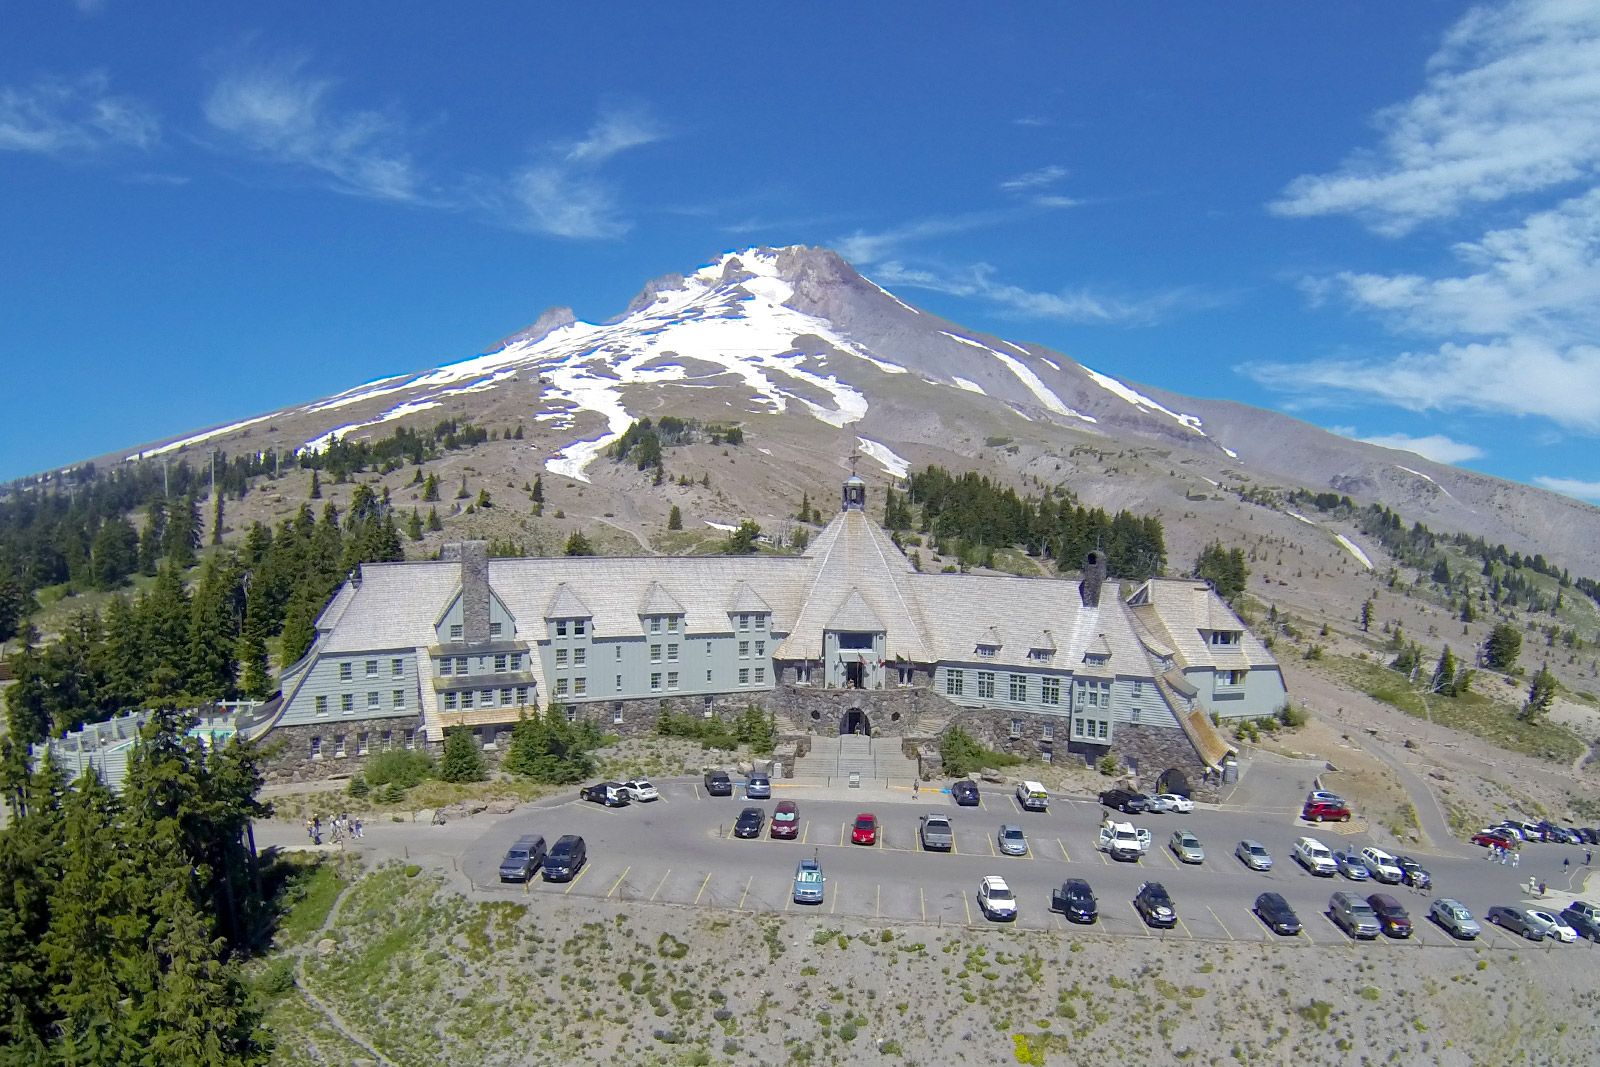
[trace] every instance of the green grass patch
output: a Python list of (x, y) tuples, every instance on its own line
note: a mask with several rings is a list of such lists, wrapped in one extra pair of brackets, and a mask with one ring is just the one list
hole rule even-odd
[(318, 858), (307, 861), (295, 860), (279, 900), (283, 909), (277, 928), (277, 941), (283, 945), (291, 945), (304, 941), (320, 930), (345, 883), (331, 864)]

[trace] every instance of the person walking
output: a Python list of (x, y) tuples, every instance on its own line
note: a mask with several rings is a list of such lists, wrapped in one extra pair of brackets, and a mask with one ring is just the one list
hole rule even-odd
[(362, 823), (360, 818), (358, 817), (353, 820), (352, 827), (352, 836), (357, 839), (363, 838)]
[(1511, 865), (1514, 869), (1518, 866), (1520, 858), (1520, 852), (1513, 851), (1511, 854)]
[(1592, 853), (1591, 849), (1585, 847), (1584, 854), (1584, 864), (1587, 865), (1591, 864)]
[(913, 796), (915, 797), (919, 796), (919, 789), (920, 787), (918, 779), (913, 779)]

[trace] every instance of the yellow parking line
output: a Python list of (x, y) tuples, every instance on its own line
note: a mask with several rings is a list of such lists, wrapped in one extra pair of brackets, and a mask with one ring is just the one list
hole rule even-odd
[(709, 882), (711, 875), (708, 871), (705, 877), (700, 888), (695, 897), (693, 903), (697, 905)]
[(564, 890), (562, 895), (570, 894), (571, 891), (586, 874), (589, 869), (586, 864), (573, 879), (568, 884)]
[(841, 847), (845, 844), (846, 830), (848, 823), (842, 823), (841, 825), (839, 843)]
[(801, 838), (801, 845), (807, 843), (807, 841), (809, 830), (809, 820), (803, 826)]
[(747, 877), (747, 881), (741, 895), (737, 910), (742, 910), (750, 885), (753, 880), (753, 875)]
[(993, 840), (986, 838), (988, 844), (991, 852), (991, 856), (997, 858), (998, 854), (994, 846)]
[(667, 880), (671, 873), (670, 867), (660, 881), (649, 899), (652, 903), (654, 901)]
[(1066, 861), (1071, 863), (1071, 858), (1064, 843), (1057, 839), (1057, 842)]
[(881, 916), (881, 884), (875, 887), (875, 918)]
[(627, 875), (631, 869), (631, 866), (625, 868), (607, 892), (606, 899), (610, 899)]
[(1308, 927), (1303, 922), (1301, 933), (1306, 939), (1308, 943), (1315, 945), (1316, 943), (1314, 939), (1311, 935)]
[(697, 800), (700, 799), (700, 792), (699, 787), (697, 783), (692, 783), (692, 787), (694, 791), (695, 796)]
[(980, 797), (978, 806), (980, 807), (980, 810), (987, 810), (985, 804), (983, 797), (980, 792)]
[(1180, 917), (1176, 917), (1177, 924), (1191, 940), (1193, 936)]
[(926, 924), (926, 912), (925, 897), (923, 888), (919, 885), (919, 906), (922, 922)]
[(972, 922), (970, 911), (970, 903), (966, 895), (963, 893), (962, 898), (966, 919), (966, 924), (970, 926)]
[(829, 908), (829, 913), (834, 914), (836, 908), (839, 892), (836, 886), (835, 892), (831, 896)]
[(1236, 940), (1223, 922), (1213, 909), (1208, 904), (1207, 909), (1212, 915), (1214, 919), (1228, 937), (1230, 941)]

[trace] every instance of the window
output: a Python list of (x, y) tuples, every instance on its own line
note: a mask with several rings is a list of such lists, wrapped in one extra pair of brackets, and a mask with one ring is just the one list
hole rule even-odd
[(555, 695), (558, 697), (564, 697), (568, 695), (569, 679), (564, 678), (557, 678), (555, 682)]
[(982, 699), (993, 699), (995, 694), (995, 676), (993, 672), (979, 671), (977, 675), (978, 697)]
[(666, 628), (668, 633), (674, 634), (678, 632), (679, 626), (679, 616), (668, 616), (666, 622)]
[(669, 691), (676, 691), (679, 687), (679, 673), (675, 671), (667, 672), (667, 687)]
[(473, 691), (464, 691), (460, 693), (460, 704), (462, 709), (470, 709), (474, 707), (475, 695)]
[(623, 650), (621, 644), (614, 645), (615, 653), (615, 659), (619, 662), (622, 658)]
[(527, 686), (518, 686), (515, 690), (515, 697), (517, 705), (525, 705), (528, 701), (528, 694), (529, 690)]
[(1054, 650), (1035, 648), (1029, 650), (1028, 659), (1039, 661), (1048, 661), (1054, 658)]
[(458, 706), (458, 695), (453, 692), (446, 692), (443, 696), (443, 705), (446, 710), (455, 710)]
[(467, 657), (456, 657), (455, 662), (455, 673), (459, 675), (464, 675), (468, 673), (468, 662)]
[(1027, 699), (1027, 676), (1020, 674), (1010, 674), (1009, 679), (1009, 697), (1012, 702), (1021, 702)]
[(568, 649), (564, 647), (555, 648), (555, 664), (557, 668), (565, 668), (568, 664)]
[(354, 709), (354, 695), (350, 693), (345, 693), (341, 695), (341, 710), (345, 713), (351, 713)]
[(573, 662), (575, 666), (585, 666), (587, 649), (580, 647), (573, 649)]
[(416, 730), (413, 728), (407, 728), (404, 732), (404, 744), (407, 749), (415, 748), (416, 742)]
[(750, 628), (751, 618), (749, 614), (741, 613), (738, 617), (738, 629), (741, 631), (748, 631)]
[(620, 692), (623, 687), (623, 676), (619, 674), (615, 676), (615, 689)]
[(1131, 693), (1132, 697), (1137, 698), (1142, 696), (1143, 681), (1136, 680), (1132, 682)]
[(554, 624), (554, 632), (556, 637), (564, 637), (568, 635), (568, 620), (557, 620)]
[(574, 620), (572, 624), (572, 631), (574, 636), (584, 636), (587, 631), (586, 620)]
[(508, 668), (508, 660), (506, 654), (498, 654), (494, 656), (494, 671), (497, 673), (505, 673)]
[(490, 622), (489, 633), (491, 638), (497, 638), (503, 635), (503, 624), (499, 622)]
[(712, 643), (709, 639), (705, 643), (705, 652), (709, 655), (712, 651)]
[(1098, 723), (1098, 737), (1103, 740), (1108, 738), (1109, 730), (1109, 722), (1101, 719)]
[(509, 665), (512, 672), (519, 671), (522, 669), (521, 657), (521, 653), (511, 653), (509, 660)]
[(573, 684), (574, 696), (584, 696), (587, 692), (587, 681), (585, 677), (580, 676), (575, 678)]
[(1060, 678), (1046, 677), (1041, 680), (1041, 699), (1044, 704), (1051, 705), (1060, 705)]
[(662, 619), (658, 616), (651, 616), (649, 619), (649, 632), (652, 634), (658, 634), (662, 632)]
[(798, 663), (795, 669), (795, 676), (796, 684), (807, 685), (811, 684), (811, 665), (807, 662)]
[(1241, 643), (1241, 633), (1234, 631), (1212, 631), (1210, 643), (1214, 646), (1231, 646)]
[(1016, 738), (1020, 737), (1023, 731), (1023, 720), (1019, 718), (1012, 718), (1010, 721), (1010, 738)]
[(1217, 685), (1221, 687), (1238, 687), (1243, 686), (1246, 672), (1242, 670), (1224, 670), (1217, 672)]
[(325, 695), (319, 695), (315, 697), (315, 712), (319, 715), (324, 715), (328, 713), (328, 697)]
[(662, 646), (659, 644), (653, 644), (649, 646), (649, 662), (654, 663), (660, 663), (662, 660)]
[(369, 732), (365, 731), (360, 731), (357, 736), (357, 755), (367, 755), (369, 748)]
[(756, 641), (754, 644), (754, 653), (757, 658), (765, 656), (765, 641)]
[(453, 659), (449, 657), (440, 658), (438, 673), (442, 676), (450, 676), (453, 672)]
[(675, 643), (667, 644), (667, 662), (678, 662), (679, 656), (679, 645)]
[(346, 734), (340, 734), (335, 736), (335, 747), (334, 756), (337, 758), (343, 758), (347, 756), (346, 747)]
[(391, 748), (393, 743), (393, 730), (383, 730), (381, 737), (382, 748), (386, 750)]
[(945, 678), (947, 695), (959, 696), (964, 694), (964, 672), (959, 669), (947, 669)]
[(391, 675), (395, 677), (400, 677), (404, 675), (404, 660), (401, 658), (391, 658)]
[(898, 675), (898, 684), (901, 686), (909, 686), (913, 683), (914, 677), (914, 666), (907, 664), (902, 664), (897, 667)]
[(378, 709), (381, 705), (381, 697), (379, 691), (373, 691), (367, 692), (367, 700), (366, 704), (368, 709)]
[(500, 690), (500, 702), (501, 706), (511, 706), (514, 702), (514, 690), (510, 687), (505, 687)]
[(449, 635), (452, 640), (461, 640), (463, 636), (463, 624), (452, 624), (449, 628)]
[(1100, 693), (1097, 687), (1091, 685), (1088, 689), (1087, 694), (1087, 702), (1090, 707), (1098, 707), (1100, 703)]
[(750, 652), (750, 641), (738, 641), (738, 657), (741, 659), (748, 659)]
[(650, 690), (653, 692), (659, 692), (662, 687), (662, 675), (658, 672), (650, 673)]
[(713, 673), (711, 669), (707, 669), (706, 674), (706, 679), (705, 679), (708, 684), (712, 682)]
[(350, 680), (353, 676), (353, 665), (349, 662), (341, 662), (339, 665), (339, 680)]
[(749, 684), (750, 676), (750, 672), (749, 668), (740, 668), (738, 674), (738, 684), (744, 686)]
[(377, 676), (379, 664), (377, 659), (368, 659), (365, 664), (365, 672), (368, 677)]
[(975, 650), (977, 656), (981, 658), (992, 658), (996, 655), (998, 650), (996, 646), (986, 645), (978, 645)]
[(755, 684), (765, 684), (765, 667), (756, 667), (754, 670), (754, 680)]
[(1141, 709), (1135, 706), (1130, 709), (1130, 721), (1134, 724), (1139, 724), (1141, 717)]
[(754, 615), (754, 625), (756, 630), (761, 631), (766, 630), (767, 619), (765, 614), (758, 614)]
[(615, 702), (613, 705), (611, 722), (614, 724), (621, 724), (623, 721), (623, 706), (621, 702)]
[(568, 705), (565, 710), (565, 715), (568, 722), (571, 723), (577, 721), (577, 707), (574, 705)]
[(1045, 742), (1053, 742), (1055, 727), (1054, 722), (1046, 721), (1041, 724), (1041, 740)]
[(310, 739), (310, 758), (316, 760), (322, 758), (322, 738), (317, 735), (313, 735)]

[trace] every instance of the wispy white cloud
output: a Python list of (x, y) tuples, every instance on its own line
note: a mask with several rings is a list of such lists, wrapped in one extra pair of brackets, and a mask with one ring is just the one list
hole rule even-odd
[(25, 88), (0, 87), (0, 150), (28, 152), (54, 156), (91, 153), (114, 147), (147, 150), (159, 140), (161, 124), (154, 111), (136, 98), (110, 93), (107, 75), (95, 72), (74, 79), (44, 78)]
[(1037, 189), (1053, 185), (1065, 178), (1068, 173), (1067, 168), (1057, 165), (1048, 165), (1001, 182), (999, 187), (1003, 190), (1012, 192)]
[(925, 218), (876, 232), (857, 231), (848, 236), (835, 239), (831, 244), (846, 259), (859, 266), (874, 264), (898, 254), (906, 246), (932, 238), (942, 237), (988, 227), (1011, 217), (1011, 212), (986, 211)]
[(622, 213), (611, 185), (598, 173), (601, 166), (623, 152), (665, 139), (667, 131), (641, 108), (605, 110), (581, 140), (551, 147), (535, 162), (515, 173), (509, 181), (506, 214), (515, 228), (571, 239), (612, 239), (626, 234), (633, 225)]
[(1035, 115), (1027, 115), (1025, 116), (1020, 116), (1011, 120), (1012, 124), (1017, 126), (1034, 128), (1045, 127), (1053, 125), (1052, 120), (1046, 117)]
[(1379, 112), (1373, 119), (1383, 138), (1379, 148), (1354, 152), (1333, 173), (1304, 175), (1292, 180), (1269, 209), (1284, 216), (1355, 215), (1379, 232), (1401, 235), (1425, 220), (1451, 217), (1472, 204), (1487, 203), (1595, 176), (1600, 162), (1600, 6), (1580, 0), (1527, 0), (1495, 7), (1474, 7), (1451, 29), (1428, 65), (1427, 84), (1415, 98)]
[(998, 280), (996, 267), (983, 262), (958, 270), (908, 266), (896, 260), (886, 260), (873, 266), (873, 278), (887, 285), (925, 289), (957, 296), (982, 299), (1023, 318), (1048, 319), (1082, 323), (1146, 325), (1179, 308), (1206, 304), (1208, 299), (1196, 291), (1177, 289), (1141, 298), (1120, 297), (1080, 287), (1057, 290), (1032, 290)]
[(216, 82), (204, 103), (204, 117), (213, 128), (236, 139), (249, 150), (282, 163), (310, 169), (326, 177), (337, 191), (384, 200), (409, 202), (425, 199), (421, 179), (404, 144), (410, 133), (396, 116), (378, 110), (336, 108), (332, 99), (337, 84), (331, 79), (308, 74), (303, 56), (242, 65), (226, 71)]
[(1347, 428), (1331, 428), (1333, 432), (1381, 447), (1410, 452), (1427, 459), (1444, 464), (1456, 464), (1481, 457), (1485, 454), (1482, 449), (1469, 443), (1457, 441), (1440, 434), (1416, 436), (1401, 433), (1361, 436)]
[(1587, 502), (1600, 503), (1600, 481), (1593, 481), (1540, 475), (1533, 478), (1533, 482), (1540, 487)]

